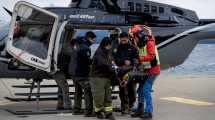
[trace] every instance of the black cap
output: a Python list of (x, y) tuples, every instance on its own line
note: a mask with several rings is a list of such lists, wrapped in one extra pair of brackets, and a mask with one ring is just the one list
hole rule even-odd
[(86, 37), (95, 38), (97, 37), (94, 32), (90, 31), (89, 30), (86, 34)]
[(120, 38), (126, 37), (130, 37), (129, 36), (127, 32), (123, 32), (120, 34)]

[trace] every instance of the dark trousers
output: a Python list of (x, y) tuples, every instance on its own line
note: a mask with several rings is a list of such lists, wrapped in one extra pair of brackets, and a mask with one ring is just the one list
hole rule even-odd
[(81, 110), (82, 102), (82, 96), (84, 92), (85, 109), (85, 112), (88, 113), (93, 112), (93, 99), (91, 89), (89, 82), (89, 80), (87, 78), (83, 79), (76, 79), (78, 78), (74, 79), (75, 92), (74, 99), (74, 110)]
[(129, 108), (133, 107), (134, 104), (136, 100), (136, 84), (132, 82), (134, 81), (130, 80), (129, 81), (126, 87), (121, 87), (121, 86), (119, 87), (120, 91), (119, 94), (121, 102), (121, 109), (122, 111), (129, 110)]
[(90, 83), (92, 87), (93, 98), (94, 102), (94, 108), (95, 112), (103, 111), (103, 110), (107, 113), (111, 113), (113, 109), (112, 106), (111, 89), (111, 83), (110, 79), (102, 77), (95, 77), (90, 80)]
[(58, 102), (57, 107), (60, 108), (64, 108), (68, 109), (66, 108), (71, 108), (71, 101), (69, 97), (69, 86), (64, 73), (62, 72), (57, 72), (54, 76), (54, 78), (58, 86)]

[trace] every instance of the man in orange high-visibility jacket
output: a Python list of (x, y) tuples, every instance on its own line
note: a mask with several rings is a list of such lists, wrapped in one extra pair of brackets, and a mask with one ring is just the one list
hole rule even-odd
[[(160, 63), (158, 53), (156, 46), (155, 40), (153, 36), (152, 37), (152, 32), (150, 28), (146, 26), (136, 25), (134, 27), (129, 30), (129, 31), (132, 35), (135, 43), (136, 43), (137, 47), (139, 50), (139, 61), (144, 68), (144, 72), (145, 70), (147, 74), (143, 76), (139, 86), (138, 93), (139, 98), (138, 101), (138, 106), (135, 112), (131, 114), (132, 117), (151, 118), (152, 118), (153, 108), (152, 98), (151, 93), (153, 84), (155, 80), (160, 73)], [(144, 104), (146, 105), (144, 109)]]

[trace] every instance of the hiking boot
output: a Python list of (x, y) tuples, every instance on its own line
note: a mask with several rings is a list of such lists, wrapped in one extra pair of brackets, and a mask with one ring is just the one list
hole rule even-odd
[(75, 109), (73, 111), (73, 115), (80, 115), (84, 114), (83, 110), (79, 110)]
[(152, 113), (144, 113), (144, 114), (140, 116), (140, 118), (147, 119), (152, 119), (153, 115)]
[(59, 107), (59, 106), (55, 109), (60, 110), (64, 110), (64, 107)]
[(96, 115), (95, 116), (94, 112), (86, 112), (84, 116), (85, 117), (95, 117)]
[(126, 115), (130, 113), (129, 109), (128, 109), (121, 111), (122, 116), (123, 115)]
[(96, 117), (99, 119), (104, 119), (105, 117), (104, 113), (101, 111), (97, 112), (96, 113)]
[(55, 109), (60, 110), (72, 110), (72, 108), (70, 107), (67, 108), (59, 106)]
[(139, 117), (144, 114), (144, 105), (141, 103), (139, 103), (137, 108), (138, 109), (134, 111), (131, 115), (131, 117), (136, 118), (134, 117)]
[(111, 120), (116, 120), (113, 114), (114, 113), (109, 113), (107, 114), (106, 114), (105, 118)]

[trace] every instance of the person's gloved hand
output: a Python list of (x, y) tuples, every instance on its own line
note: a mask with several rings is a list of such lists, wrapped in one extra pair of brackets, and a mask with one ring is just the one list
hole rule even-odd
[(111, 67), (113, 70), (118, 71), (119, 67), (116, 65), (114, 63)]
[(126, 87), (128, 82), (129, 81), (124, 81), (123, 79), (120, 83), (121, 88), (122, 87)]
[(152, 31), (150, 27), (143, 25), (143, 29), (147, 34), (148, 36), (152, 36)]
[(128, 73), (123, 76), (121, 81), (120, 84), (121, 87), (126, 87), (129, 79), (129, 77)]

